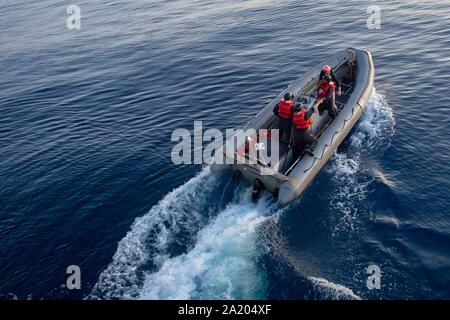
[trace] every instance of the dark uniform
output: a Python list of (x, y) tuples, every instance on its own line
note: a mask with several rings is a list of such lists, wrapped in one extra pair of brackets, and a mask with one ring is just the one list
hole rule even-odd
[(333, 81), (329, 81), (332, 79), (331, 78), (330, 76), (326, 76), (323, 78), (328, 80), (327, 84), (323, 82), (319, 85), (318, 99), (323, 99), (323, 102), (319, 105), (318, 109), (321, 114), (324, 110), (327, 110), (329, 115), (332, 120), (336, 117), (338, 111), (336, 107), (335, 106), (335, 90), (336, 86)]
[[(332, 70), (329, 75), (330, 75), (332, 80), (336, 87), (336, 89), (340, 89), (341, 88), (339, 79), (336, 76)], [(320, 81), (323, 80), (326, 75), (327, 75), (323, 69), (320, 73), (319, 78), (319, 84), (320, 86)]]
[(283, 134), (285, 134), (287, 138), (287, 143), (291, 142), (290, 141), (290, 136), (292, 128), (292, 117), (294, 104), (293, 97), (290, 93), (287, 93), (283, 99), (274, 107), (273, 111), (279, 118), (279, 136), (280, 142), (283, 138)]
[(295, 127), (294, 134), (294, 138), (293, 151), (294, 159), (296, 159), (304, 153), (312, 154), (313, 151), (317, 143), (317, 139), (311, 134), (310, 129), (313, 123), (312, 116), (314, 112), (314, 108), (307, 111), (302, 107), (301, 110), (295, 111), (293, 115), (293, 122)]

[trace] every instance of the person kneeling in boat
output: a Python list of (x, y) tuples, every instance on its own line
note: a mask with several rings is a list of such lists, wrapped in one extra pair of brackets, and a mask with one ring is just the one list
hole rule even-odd
[(317, 103), (311, 108), (307, 112), (302, 104), (295, 105), (295, 110), (293, 114), (293, 121), (295, 129), (294, 132), (294, 137), (293, 152), (294, 160), (304, 154), (314, 155), (313, 152), (316, 145), (317, 141), (316, 137), (311, 134), (310, 129), (313, 123), (312, 115), (313, 115), (318, 104)]
[(290, 142), (290, 136), (292, 128), (292, 124), (293, 108), (295, 103), (294, 100), (294, 96), (288, 91), (284, 96), (284, 98), (280, 100), (273, 110), (274, 114), (279, 117), (279, 138), (282, 143), (283, 134), (285, 134), (287, 138), (287, 144), (291, 143)]
[(335, 92), (336, 86), (332, 80), (331, 76), (327, 75), (321, 80), (319, 87), (318, 94), (317, 93), (319, 107), (318, 108), (320, 115), (325, 110), (327, 110), (329, 115), (331, 119), (334, 119), (339, 111), (335, 105)]
[(336, 92), (339, 97), (341, 94), (341, 89), (340, 82), (337, 77), (334, 73), (329, 65), (324, 65), (321, 71), (319, 76), (319, 80), (317, 84), (316, 91), (318, 91), (322, 80), (323, 80), (326, 75), (330, 76), (332, 80), (336, 87)]

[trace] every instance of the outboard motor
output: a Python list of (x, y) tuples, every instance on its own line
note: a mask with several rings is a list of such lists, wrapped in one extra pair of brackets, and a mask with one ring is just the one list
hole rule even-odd
[(260, 195), (265, 188), (263, 183), (258, 179), (255, 179), (254, 184), (253, 182), (252, 196), (252, 200), (255, 204), (256, 203)]

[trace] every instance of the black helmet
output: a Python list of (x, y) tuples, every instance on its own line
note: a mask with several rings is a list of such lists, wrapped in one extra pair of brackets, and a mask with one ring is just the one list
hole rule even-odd
[(295, 103), (294, 110), (296, 112), (297, 112), (301, 111), (304, 107), (305, 106), (301, 103), (297, 103), (296, 105)]
[(308, 99), (305, 97), (300, 98), (302, 99), (298, 99), (299, 102), (304, 105), (307, 104), (308, 104)]
[(323, 78), (323, 79), (328, 81), (328, 82), (332, 81), (332, 77), (329, 75), (325, 75)]
[(292, 93), (289, 92), (285, 93), (284, 98), (284, 100), (285, 100), (287, 101), (292, 99), (293, 97)]

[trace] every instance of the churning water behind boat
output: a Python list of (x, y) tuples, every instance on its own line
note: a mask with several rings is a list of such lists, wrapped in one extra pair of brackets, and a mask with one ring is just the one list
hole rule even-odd
[[(268, 281), (265, 269), (261, 264), (261, 256), (264, 252), (264, 246), (258, 242), (258, 234), (261, 225), (273, 223), (281, 214), (287, 214), (293, 208), (289, 207), (280, 208), (268, 193), (255, 205), (250, 202), (250, 188), (243, 189), (239, 185), (229, 204), (219, 212), (212, 212), (214, 208), (210, 201), (217, 189), (218, 180), (224, 177), (212, 175), (207, 167), (198, 175), (166, 196), (144, 216), (136, 220), (131, 230), (121, 242), (110, 266), (103, 272), (90, 297), (97, 298), (178, 299), (259, 299), (266, 297)], [(393, 132), (393, 121), (392, 112), (381, 94), (374, 92), (366, 111), (351, 137), (349, 151), (357, 147), (358, 153), (337, 155), (327, 166), (326, 170), (336, 173), (336, 185), (332, 189), (339, 190), (342, 186), (338, 183), (345, 182), (346, 191), (353, 191), (343, 201), (353, 201), (369, 182), (357, 182), (358, 171), (356, 167), (363, 157), (384, 150), (377, 148), (373, 140), (379, 140), (378, 133), (383, 132), (386, 149)], [(349, 289), (322, 279), (311, 276), (310, 279), (314, 285), (317, 297), (330, 298), (330, 292), (334, 292), (334, 298), (360, 298)], [(180, 237), (180, 231), (189, 235), (188, 244), (185, 251), (177, 255), (170, 252), (170, 243)], [(340, 192), (329, 202), (339, 210), (343, 209), (341, 223), (351, 222), (346, 210), (352, 210), (352, 203), (338, 204), (334, 202), (342, 196)], [(348, 157), (347, 163), (342, 161), (342, 157)], [(362, 179), (370, 180), (361, 173)], [(352, 219), (357, 220), (356, 215)]]

